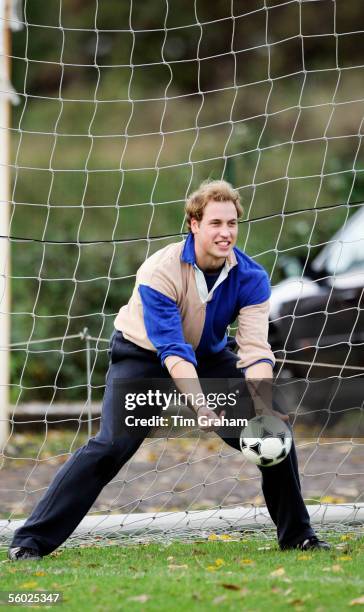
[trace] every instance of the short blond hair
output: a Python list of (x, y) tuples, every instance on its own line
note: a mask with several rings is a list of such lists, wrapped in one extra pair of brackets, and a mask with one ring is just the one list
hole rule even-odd
[(233, 188), (231, 184), (223, 180), (207, 180), (202, 182), (198, 189), (188, 196), (185, 207), (186, 221), (189, 229), (191, 229), (191, 221), (194, 217), (198, 222), (202, 219), (204, 209), (209, 201), (222, 202), (232, 201), (234, 203), (239, 219), (243, 214), (243, 208), (240, 201), (240, 197), (238, 191)]

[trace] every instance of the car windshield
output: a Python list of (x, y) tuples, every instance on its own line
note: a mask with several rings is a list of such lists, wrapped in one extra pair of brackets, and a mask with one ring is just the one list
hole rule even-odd
[(343, 274), (360, 268), (364, 269), (364, 210), (363, 208), (348, 220), (346, 227), (338, 231), (330, 242), (313, 261), (312, 266), (314, 270), (318, 272), (324, 270), (331, 274)]

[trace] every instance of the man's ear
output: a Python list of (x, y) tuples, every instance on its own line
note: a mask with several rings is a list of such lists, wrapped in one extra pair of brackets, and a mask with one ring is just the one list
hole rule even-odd
[(198, 230), (199, 226), (199, 221), (195, 218), (191, 218), (191, 219), (190, 223), (191, 231), (194, 235)]

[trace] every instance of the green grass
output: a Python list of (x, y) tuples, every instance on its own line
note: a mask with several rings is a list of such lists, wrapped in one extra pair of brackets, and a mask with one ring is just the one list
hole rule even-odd
[(320, 611), (350, 609), (353, 601), (364, 596), (364, 539), (349, 535), (330, 537), (333, 546), (330, 552), (303, 553), (298, 551), (281, 552), (274, 541), (257, 537), (235, 541), (210, 541), (164, 545), (159, 543), (122, 546), (70, 548), (57, 551), (40, 562), (24, 562), (16, 564), (6, 560), (5, 550), (0, 553), (1, 568), (0, 573), (1, 589), (21, 591), (42, 589), (62, 592), (64, 601), (59, 607), (71, 612), (92, 606), (93, 610), (180, 610), (208, 610), (212, 609), (231, 610), (311, 610)]

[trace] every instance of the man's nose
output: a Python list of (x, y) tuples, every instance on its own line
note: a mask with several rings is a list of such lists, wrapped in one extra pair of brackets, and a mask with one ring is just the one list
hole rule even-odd
[(230, 234), (230, 230), (228, 226), (221, 226), (220, 231), (220, 235), (226, 237), (224, 236), (228, 237)]

